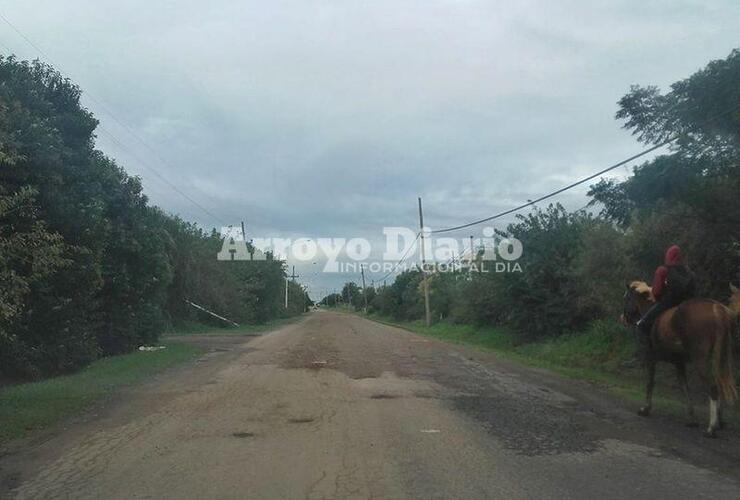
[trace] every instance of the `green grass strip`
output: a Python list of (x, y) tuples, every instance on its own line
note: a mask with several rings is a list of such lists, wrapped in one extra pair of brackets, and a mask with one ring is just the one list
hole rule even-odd
[(145, 380), (173, 365), (196, 357), (202, 350), (194, 346), (176, 342), (162, 342), (166, 349), (149, 352), (137, 351), (133, 353), (99, 359), (76, 373), (35, 382), (26, 383), (0, 388), (0, 443), (22, 437), (31, 431), (42, 428), (85, 409), (98, 400), (122, 386)]
[[(645, 374), (641, 367), (633, 366), (635, 345), (630, 333), (615, 322), (599, 321), (593, 323), (584, 331), (552, 338), (523, 342), (514, 334), (503, 328), (495, 327), (477, 327), (465, 324), (455, 324), (442, 321), (427, 327), (420, 321), (398, 321), (374, 315), (367, 315), (369, 319), (448, 342), (469, 345), (494, 352), (503, 357), (529, 366), (547, 369), (569, 378), (589, 381), (624, 400), (636, 409), (644, 402), (645, 386)], [(678, 390), (673, 367), (665, 363), (659, 363), (656, 379), (656, 393), (653, 399), (654, 412), (670, 414), (683, 419), (686, 412), (682, 394)], [(694, 384), (692, 395), (700, 425), (705, 423), (707, 400)], [(740, 425), (740, 415), (737, 404), (725, 412), (726, 420), (735, 425)]]

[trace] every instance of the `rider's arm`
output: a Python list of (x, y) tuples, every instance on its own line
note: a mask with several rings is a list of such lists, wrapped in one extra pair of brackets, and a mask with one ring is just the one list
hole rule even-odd
[(662, 293), (665, 280), (667, 275), (668, 270), (665, 266), (661, 266), (656, 269), (652, 285), (652, 293), (657, 301)]

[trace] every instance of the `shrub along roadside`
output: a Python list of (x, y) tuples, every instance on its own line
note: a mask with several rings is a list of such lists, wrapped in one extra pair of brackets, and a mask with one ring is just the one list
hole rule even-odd
[(51, 378), (41, 381), (8, 386), (0, 388), (0, 445), (14, 438), (22, 437), (31, 431), (43, 428), (83, 410), (102, 398), (109, 395), (123, 386), (142, 381), (178, 363), (193, 359), (203, 351), (199, 348), (188, 344), (175, 342), (164, 342), (165, 349), (149, 352), (138, 352), (99, 359), (74, 374)]

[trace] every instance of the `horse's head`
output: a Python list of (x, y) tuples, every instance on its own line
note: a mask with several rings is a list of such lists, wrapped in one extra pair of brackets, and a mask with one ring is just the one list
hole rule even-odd
[(731, 294), (729, 301), (729, 308), (733, 311), (736, 316), (740, 316), (740, 290), (732, 284), (730, 284), (730, 288)]
[(647, 309), (654, 301), (652, 290), (645, 282), (639, 281), (634, 281), (626, 285), (626, 290), (623, 297), (623, 312), (620, 318), (621, 323), (628, 326), (635, 325)]

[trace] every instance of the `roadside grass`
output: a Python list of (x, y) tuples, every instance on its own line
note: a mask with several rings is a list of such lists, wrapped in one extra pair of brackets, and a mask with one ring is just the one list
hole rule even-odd
[(128, 354), (99, 359), (74, 374), (60, 376), (40, 381), (8, 386), (0, 388), (0, 444), (25, 436), (28, 432), (45, 427), (83, 410), (120, 387), (147, 379), (171, 366), (194, 358), (202, 352), (200, 348), (183, 343), (165, 341), (161, 343), (166, 349), (149, 352), (138, 351)]
[(164, 337), (194, 335), (254, 335), (294, 323), (303, 318), (305, 315), (299, 315), (286, 318), (282, 318), (268, 321), (260, 324), (242, 324), (238, 327), (232, 326), (216, 326), (209, 324), (198, 322), (186, 322), (174, 327), (169, 331), (165, 332)]
[[(634, 363), (635, 342), (631, 334), (615, 322), (598, 321), (591, 324), (587, 330), (554, 338), (523, 342), (504, 328), (475, 326), (445, 322), (439, 322), (427, 327), (421, 321), (401, 322), (374, 315), (366, 315), (369, 319), (394, 326), (398, 326), (416, 333), (453, 343), (471, 345), (482, 349), (491, 350), (504, 357), (526, 365), (550, 370), (570, 378), (589, 381), (622, 399), (636, 409), (644, 403), (645, 387), (645, 374), (643, 368)], [(658, 363), (656, 385), (653, 401), (654, 413), (671, 414), (681, 419), (685, 418), (685, 404), (676, 380), (673, 367), (665, 363)], [(707, 399), (697, 390), (698, 385), (691, 366), (689, 366), (694, 407), (700, 425), (706, 424)], [(740, 425), (740, 412), (737, 404), (725, 412), (726, 421), (734, 425)]]
[(0, 445), (14, 439), (22, 437), (31, 431), (43, 428), (86, 409), (95, 402), (124, 386), (145, 380), (171, 366), (197, 357), (204, 350), (189, 343), (170, 341), (166, 337), (178, 335), (254, 335), (296, 322), (304, 316), (300, 315), (259, 324), (241, 325), (237, 327), (221, 327), (195, 322), (185, 323), (164, 334), (163, 340), (157, 344), (167, 348), (150, 352), (142, 351), (99, 359), (76, 373), (47, 379), (40, 381), (0, 387)]

